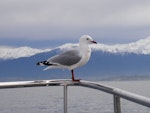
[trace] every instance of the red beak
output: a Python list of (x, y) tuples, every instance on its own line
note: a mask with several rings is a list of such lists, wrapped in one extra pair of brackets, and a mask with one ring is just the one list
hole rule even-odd
[(95, 41), (91, 41), (92, 43), (97, 44), (97, 42)]

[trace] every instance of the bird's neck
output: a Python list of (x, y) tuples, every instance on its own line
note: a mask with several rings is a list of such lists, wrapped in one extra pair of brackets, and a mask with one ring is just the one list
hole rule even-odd
[(82, 56), (89, 54), (91, 54), (91, 49), (88, 44), (83, 44), (81, 45), (82, 44), (79, 45), (80, 53)]

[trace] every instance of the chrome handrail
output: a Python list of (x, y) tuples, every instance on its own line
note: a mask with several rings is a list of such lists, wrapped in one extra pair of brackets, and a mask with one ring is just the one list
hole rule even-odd
[(56, 80), (43, 80), (27, 81), (10, 82), (0, 82), (0, 89), (9, 88), (16, 88), (31, 87), (48, 86), (64, 86), (64, 113), (67, 113), (67, 87), (70, 86), (79, 86), (91, 88), (93, 89), (100, 90), (107, 93), (112, 94), (114, 97), (114, 113), (121, 113), (121, 105), (120, 98), (122, 98), (136, 103), (147, 107), (150, 107), (150, 98), (139, 95), (117, 88), (106, 85), (100, 84), (95, 82), (91, 82), (82, 80), (79, 82), (75, 82), (69, 79), (58, 79)]

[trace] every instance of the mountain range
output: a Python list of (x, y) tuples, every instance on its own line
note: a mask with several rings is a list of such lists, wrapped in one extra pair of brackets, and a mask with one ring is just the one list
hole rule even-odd
[[(127, 44), (121, 44), (109, 45), (103, 44), (91, 45), (92, 50), (92, 54), (89, 62), (84, 66), (75, 70), (75, 74), (76, 78), (95, 80), (134, 80), (149, 79), (150, 77), (150, 37), (143, 39)], [(68, 43), (61, 46), (57, 47), (53, 49), (44, 49), (46, 50), (37, 49), (29, 47), (25, 47), (13, 48), (4, 46), (0, 46), (0, 81), (6, 81), (27, 80), (52, 79), (62, 79), (66, 78), (67, 79), (71, 78), (71, 74), (68, 70), (58, 69), (43, 71), (44, 67), (36, 66), (36, 63), (39, 61), (45, 60), (52, 56), (60, 53), (67, 50), (68, 49), (76, 48), (79, 44), (74, 44)]]

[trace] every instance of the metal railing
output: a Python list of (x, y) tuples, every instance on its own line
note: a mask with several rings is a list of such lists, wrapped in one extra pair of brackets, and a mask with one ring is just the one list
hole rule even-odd
[(147, 107), (150, 107), (150, 98), (149, 98), (142, 96), (129, 92), (113, 87), (101, 84), (100, 84), (93, 82), (86, 81), (82, 80), (79, 82), (75, 82), (71, 80), (61, 79), (63, 80), (43, 80), (29, 81), (13, 82), (1, 82), (0, 85), (0, 89), (9, 88), (16, 88), (31, 87), (48, 86), (64, 86), (64, 113), (67, 113), (67, 91), (68, 91), (67, 87), (70, 86), (79, 86), (86, 87), (102, 91), (113, 95), (114, 103), (114, 113), (121, 113), (121, 105), (120, 98), (122, 98), (136, 103)]

